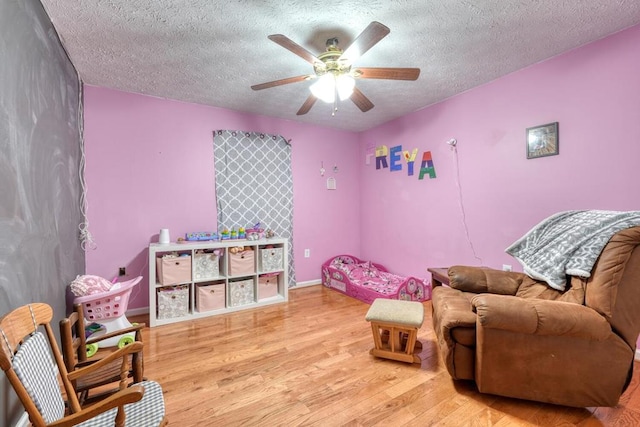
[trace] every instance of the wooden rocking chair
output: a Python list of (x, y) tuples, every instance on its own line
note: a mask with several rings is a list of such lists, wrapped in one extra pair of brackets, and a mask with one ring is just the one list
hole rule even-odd
[[(115, 426), (119, 427), (132, 426), (156, 427), (166, 425), (164, 400), (162, 390), (158, 383), (151, 381), (144, 381), (127, 388), (126, 379), (129, 371), (128, 354), (142, 350), (142, 344), (135, 342), (110, 354), (103, 359), (90, 365), (68, 373), (50, 325), (53, 315), (51, 307), (43, 303), (35, 303), (15, 309), (0, 319), (0, 366), (4, 372), (26, 410), (33, 426)], [(76, 392), (71, 382), (85, 375), (94, 373), (116, 359), (122, 360), (120, 390), (89, 406), (81, 408)], [(61, 385), (67, 398), (68, 407), (66, 410)]]
[[(70, 316), (61, 320), (59, 324), (61, 343), (61, 350), (66, 368), (69, 373), (102, 359), (109, 353), (101, 351), (93, 356), (88, 356), (88, 345), (96, 344), (122, 334), (135, 333), (135, 342), (142, 342), (141, 331), (145, 324), (136, 324), (131, 327), (95, 337), (86, 338), (82, 304), (76, 304)], [(121, 360), (114, 360), (107, 366), (91, 375), (87, 375), (71, 382), (78, 395), (81, 406), (93, 402), (97, 399), (103, 399), (106, 395), (118, 391), (105, 386), (120, 381)], [(137, 383), (143, 381), (143, 350), (128, 355), (131, 369), (128, 376), (132, 379), (131, 383)], [(94, 389), (98, 392), (90, 394)], [(110, 349), (116, 350), (117, 346)]]

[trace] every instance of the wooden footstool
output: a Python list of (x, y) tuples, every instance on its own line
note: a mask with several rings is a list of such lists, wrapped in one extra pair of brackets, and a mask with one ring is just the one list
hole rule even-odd
[[(424, 318), (424, 308), (421, 302), (386, 299), (377, 298), (367, 312), (366, 318), (371, 324), (375, 347), (369, 351), (373, 356), (411, 363), (421, 363), (420, 358), (415, 353), (418, 328), (422, 326)], [(418, 348), (422, 347), (418, 341)]]

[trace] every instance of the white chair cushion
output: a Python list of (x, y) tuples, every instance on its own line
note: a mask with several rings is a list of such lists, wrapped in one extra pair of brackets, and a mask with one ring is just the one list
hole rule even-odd
[[(130, 404), (124, 406), (126, 417), (126, 421), (125, 425), (128, 427), (151, 427), (158, 426), (164, 417), (165, 413), (163, 394), (161, 386), (157, 383), (153, 381), (144, 381), (136, 384), (143, 386), (145, 390), (143, 397), (140, 401)], [(114, 425), (117, 412), (117, 407), (98, 416), (78, 425), (84, 427), (111, 427)]]
[[(36, 332), (25, 341), (14, 356), (13, 363), (14, 371), (25, 387), (46, 422), (50, 423), (63, 418), (65, 411), (65, 405), (58, 381), (56, 369), (49, 351), (48, 341), (42, 332)], [(158, 426), (164, 417), (165, 409), (162, 388), (158, 383), (151, 381), (144, 381), (138, 384), (144, 387), (144, 395), (140, 401), (130, 404), (124, 405), (127, 427), (149, 427)], [(84, 427), (110, 427), (114, 425), (117, 412), (117, 407), (78, 425)]]
[(42, 332), (36, 332), (25, 340), (15, 355), (13, 361), (13, 369), (31, 397), (45, 421), (50, 423), (64, 417), (65, 405), (57, 378), (55, 366), (49, 350), (48, 341)]

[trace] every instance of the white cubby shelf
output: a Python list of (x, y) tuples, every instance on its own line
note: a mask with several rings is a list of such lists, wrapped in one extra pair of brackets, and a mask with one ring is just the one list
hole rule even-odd
[[(255, 240), (192, 241), (165, 244), (153, 243), (149, 245), (149, 323), (152, 327), (254, 308), (288, 301), (288, 242), (284, 237)], [(233, 249), (240, 246), (252, 248), (241, 255), (232, 255)], [(177, 254), (178, 258), (164, 258), (165, 262), (157, 261), (170, 254)], [(235, 258), (230, 267), (230, 257)]]

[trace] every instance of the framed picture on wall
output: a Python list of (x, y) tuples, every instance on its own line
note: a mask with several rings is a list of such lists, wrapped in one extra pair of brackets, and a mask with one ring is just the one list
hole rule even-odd
[(555, 155), (559, 154), (559, 143), (558, 122), (557, 122), (547, 124), (529, 128), (526, 129), (526, 147), (527, 159), (531, 159), (536, 158)]

